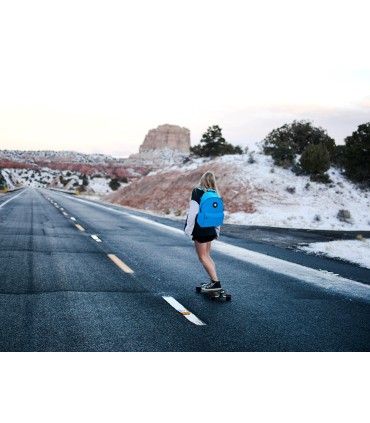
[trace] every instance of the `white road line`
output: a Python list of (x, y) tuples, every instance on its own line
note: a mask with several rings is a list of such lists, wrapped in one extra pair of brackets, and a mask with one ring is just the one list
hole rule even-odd
[(91, 235), (91, 238), (95, 240), (97, 242), (102, 242), (102, 240), (96, 235)]
[(73, 221), (76, 221), (76, 218), (73, 217), (69, 218)]
[(297, 279), (306, 283), (314, 285), (329, 291), (341, 294), (349, 298), (361, 299), (370, 302), (370, 286), (333, 274), (324, 272), (297, 264), (235, 246), (217, 241), (213, 246), (214, 250), (233, 257), (240, 260), (271, 271), (280, 274)]
[(85, 230), (81, 225), (77, 224), (74, 225), (78, 228), (76, 229), (79, 229), (81, 231), (85, 231)]
[[(219, 241), (215, 241), (212, 246), (213, 250), (232, 257), (242, 261), (271, 271), (288, 277), (297, 279), (303, 282), (320, 287), (328, 291), (341, 294), (349, 298), (365, 300), (366, 302), (370, 302), (370, 285), (366, 285), (334, 274), (327, 273), (308, 267), (252, 251)], [(164, 230), (184, 236), (183, 231), (151, 220), (147, 218), (137, 216), (102, 205), (95, 204), (85, 200), (74, 198), (75, 200), (85, 202), (92, 206), (101, 208), (124, 215), (136, 220), (144, 222), (153, 226), (159, 227)]]
[(163, 299), (179, 312), (186, 318), (193, 323), (197, 325), (205, 325), (205, 323), (192, 313), (188, 311), (185, 307), (172, 297), (170, 296), (162, 296)]
[(122, 270), (126, 273), (134, 273), (134, 271), (123, 262), (116, 256), (113, 254), (108, 254), (108, 257)]
[(25, 192), (25, 190), (22, 191), (18, 194), (6, 201), (0, 205), (0, 209), (1, 208), (11, 201), (13, 200)]

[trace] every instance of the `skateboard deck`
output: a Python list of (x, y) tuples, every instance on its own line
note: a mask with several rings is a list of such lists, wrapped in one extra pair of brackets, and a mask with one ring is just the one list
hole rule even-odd
[(202, 287), (203, 286), (196, 286), (196, 291), (197, 293), (201, 293), (208, 294), (211, 300), (221, 299), (225, 299), (226, 301), (230, 301), (231, 299), (231, 294), (226, 293), (224, 289), (222, 289), (218, 291), (204, 291)]

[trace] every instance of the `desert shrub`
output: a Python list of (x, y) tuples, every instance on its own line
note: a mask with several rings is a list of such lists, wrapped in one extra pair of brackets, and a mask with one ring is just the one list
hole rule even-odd
[(83, 183), (81, 184), (85, 187), (88, 186), (89, 182), (89, 179), (87, 175), (85, 174), (82, 175), (82, 179)]
[(1, 172), (0, 170), (0, 188), (2, 189), (6, 187), (6, 181), (4, 177)]
[(328, 151), (324, 144), (319, 144), (315, 145), (313, 144), (306, 147), (302, 153), (300, 161), (301, 166), (304, 171), (310, 174), (321, 174), (326, 172), (330, 167), (330, 156)]
[(345, 145), (337, 145), (331, 155), (331, 163), (336, 167), (342, 169), (344, 168), (345, 156)]
[(337, 218), (339, 221), (349, 223), (351, 222), (351, 215), (350, 211), (342, 209), (338, 211)]
[(110, 182), (109, 183), (109, 187), (114, 191), (119, 189), (121, 185), (118, 179), (119, 178), (112, 178)]
[(250, 154), (248, 159), (248, 163), (251, 164), (257, 163), (256, 162), (256, 161), (253, 155), (254, 154)]
[(345, 139), (344, 158), (344, 167), (346, 176), (350, 179), (355, 182), (361, 183), (365, 186), (370, 186), (370, 122), (358, 126), (358, 129)]
[(316, 174), (310, 175), (310, 179), (313, 183), (314, 182), (320, 183), (327, 184), (331, 182), (332, 182), (329, 175), (326, 173), (322, 173), (324, 174)]

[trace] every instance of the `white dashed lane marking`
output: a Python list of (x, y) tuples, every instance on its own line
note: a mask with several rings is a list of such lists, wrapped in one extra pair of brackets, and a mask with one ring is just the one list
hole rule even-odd
[(186, 318), (194, 324), (197, 325), (205, 325), (205, 323), (199, 319), (199, 318), (189, 311), (181, 304), (171, 296), (162, 296), (163, 299), (179, 312)]
[(116, 256), (113, 254), (108, 254), (108, 256), (120, 269), (126, 273), (134, 273), (134, 271), (124, 263)]

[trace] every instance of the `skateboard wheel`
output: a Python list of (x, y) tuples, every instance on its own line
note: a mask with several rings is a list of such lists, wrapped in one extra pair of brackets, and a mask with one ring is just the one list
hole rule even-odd
[(231, 299), (231, 294), (226, 294), (226, 301), (230, 301)]
[(215, 294), (211, 294), (210, 297), (211, 300), (215, 300), (216, 298)]
[(198, 285), (195, 289), (197, 293), (200, 293), (201, 291), (201, 287), (199, 286)]

